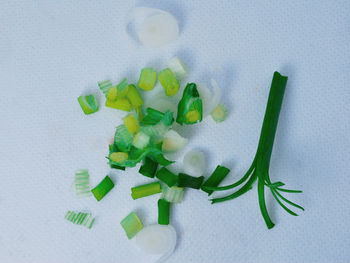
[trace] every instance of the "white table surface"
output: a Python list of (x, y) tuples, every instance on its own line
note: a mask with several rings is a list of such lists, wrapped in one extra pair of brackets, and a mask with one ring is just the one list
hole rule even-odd
[[(270, 171), (273, 181), (281, 180), (291, 188), (301, 188), (305, 193), (290, 197), (307, 209), (297, 217), (288, 216), (269, 196), (267, 200), (270, 213), (277, 226), (267, 231), (259, 210), (256, 186), (250, 192), (236, 200), (211, 206), (203, 192), (194, 190), (186, 192), (185, 201), (172, 209), (171, 220), (179, 235), (178, 245), (169, 262), (350, 262), (349, 152), (350, 104), (350, 1), (344, 1), (153, 1), (110, 1), (0, 0), (0, 259), (0, 263), (23, 262), (152, 262), (149, 258), (143, 257), (127, 239), (118, 222), (134, 209), (147, 225), (157, 221), (157, 196), (133, 201), (130, 196), (130, 187), (150, 180), (137, 174), (137, 169), (110, 173), (117, 186), (99, 204), (93, 199), (77, 199), (70, 190), (75, 170), (85, 168), (90, 170), (92, 186), (97, 184), (110, 170), (106, 163), (107, 145), (123, 114), (103, 107), (99, 112), (90, 116), (83, 115), (76, 98), (84, 92), (97, 89), (96, 81), (111, 77), (118, 80), (125, 76), (132, 82), (137, 81), (140, 68), (150, 65), (159, 70), (171, 56), (178, 55), (187, 63), (191, 72), (189, 81), (206, 82), (214, 76), (225, 94), (223, 101), (231, 111), (226, 122), (216, 126), (210, 119), (197, 126), (184, 129), (183, 134), (191, 139), (185, 151), (192, 148), (204, 150), (208, 161), (208, 175), (220, 162), (233, 170), (224, 183), (231, 182), (248, 168), (256, 149), (272, 75), (276, 69), (289, 76), (273, 153)], [(173, 44), (154, 50), (131, 46), (124, 32), (124, 16), (135, 5), (162, 8), (172, 12), (180, 22), (181, 37)], [(71, 224), (63, 219), (66, 210), (86, 210), (96, 215), (96, 223), (91, 230)]]

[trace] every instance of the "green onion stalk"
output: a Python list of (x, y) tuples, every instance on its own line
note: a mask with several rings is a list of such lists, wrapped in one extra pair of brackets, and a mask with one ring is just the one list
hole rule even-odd
[(220, 198), (215, 198), (211, 200), (213, 204), (234, 199), (242, 195), (251, 189), (255, 181), (258, 180), (258, 193), (260, 210), (268, 229), (270, 229), (275, 226), (268, 213), (265, 198), (265, 187), (269, 188), (273, 196), (281, 207), (293, 216), (297, 216), (297, 214), (288, 208), (282, 201), (299, 209), (304, 210), (302, 207), (290, 201), (283, 196), (282, 196), (281, 192), (294, 193), (300, 193), (303, 191), (297, 190), (291, 190), (283, 188), (284, 183), (280, 182), (276, 182), (272, 183), (269, 174), (269, 167), (278, 121), (288, 77), (284, 76), (275, 71), (271, 86), (267, 105), (257, 150), (255, 157), (250, 167), (243, 177), (235, 183), (225, 186), (218, 187), (202, 186), (203, 189), (208, 190), (219, 191), (231, 189), (238, 187), (241, 187), (231, 194)]

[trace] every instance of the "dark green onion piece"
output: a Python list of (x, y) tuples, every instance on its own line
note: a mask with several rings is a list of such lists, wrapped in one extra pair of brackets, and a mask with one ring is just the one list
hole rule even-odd
[(143, 164), (142, 165), (139, 170), (139, 173), (147, 177), (154, 178), (156, 172), (158, 167), (158, 163), (147, 157), (146, 157)]
[(95, 187), (91, 191), (95, 197), (97, 201), (100, 201), (114, 186), (114, 184), (111, 179), (107, 176)]
[(147, 108), (146, 110), (146, 114), (141, 122), (141, 125), (154, 125), (158, 123), (164, 117), (164, 113), (159, 111), (152, 108)]
[(158, 179), (165, 183), (170, 187), (174, 186), (178, 181), (178, 176), (173, 173), (164, 167), (161, 168), (161, 169), (157, 171), (156, 176)]
[(203, 121), (202, 120), (202, 101), (200, 97), (195, 83), (188, 83), (185, 88), (182, 98), (179, 103), (178, 106), (178, 111), (177, 115), (176, 122), (182, 125), (183, 124), (192, 124)]
[(206, 186), (215, 187), (219, 185), (227, 175), (230, 171), (231, 170), (223, 166), (218, 165), (215, 170), (212, 174), (206, 181), (203, 185), (201, 189), (209, 194), (207, 195), (211, 195), (213, 192), (213, 190), (211, 190), (205, 189)]
[(159, 199), (158, 202), (158, 224), (164, 225), (168, 225), (169, 224), (170, 212), (170, 203), (167, 201), (163, 199)]
[(186, 187), (196, 189), (200, 189), (201, 186), (203, 182), (205, 176), (195, 177), (182, 173), (181, 172), (178, 176), (178, 186), (181, 187)]
[(162, 191), (161, 188), (161, 186), (159, 182), (156, 182), (152, 183), (138, 186), (131, 188), (131, 190), (132, 191), (131, 195), (134, 200), (140, 198), (148, 196), (159, 193)]

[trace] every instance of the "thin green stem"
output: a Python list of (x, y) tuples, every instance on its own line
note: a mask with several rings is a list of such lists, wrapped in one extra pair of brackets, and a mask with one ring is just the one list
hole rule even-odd
[(211, 199), (212, 204), (222, 202), (229, 200), (231, 200), (238, 197), (242, 195), (248, 191), (252, 189), (252, 185), (255, 181), (257, 177), (255, 172), (253, 174), (244, 186), (235, 192), (229, 195), (224, 197)]
[(295, 190), (285, 189), (277, 187), (276, 189), (283, 192), (292, 193), (302, 193), (302, 191), (300, 190)]
[(280, 194), (278, 191), (270, 189), (272, 190), (270, 191), (274, 191), (276, 194), (278, 196), (284, 201), (289, 204), (304, 211), (304, 208), (301, 206), (289, 200)]
[(275, 191), (271, 191), (272, 194), (280, 206), (286, 211), (290, 214), (294, 216), (298, 216), (298, 214), (296, 214), (296, 213), (292, 211), (281, 202), (275, 193)]

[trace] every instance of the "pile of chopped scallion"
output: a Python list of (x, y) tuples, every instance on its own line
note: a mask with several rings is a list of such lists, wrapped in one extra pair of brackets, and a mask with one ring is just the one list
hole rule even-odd
[[(175, 161), (166, 159), (165, 154), (181, 150), (188, 141), (171, 128), (175, 122), (181, 125), (191, 125), (201, 122), (203, 118), (210, 114), (215, 122), (223, 122), (229, 113), (226, 108), (220, 101), (221, 94), (215, 81), (211, 80), (213, 88), (212, 92), (206, 86), (189, 83), (184, 87), (181, 98), (177, 103), (177, 112), (170, 107), (163, 111), (157, 110), (156, 100), (153, 107), (146, 107), (140, 92), (147, 92), (154, 89), (158, 81), (164, 90), (163, 95), (170, 98), (177, 94), (180, 90), (180, 83), (188, 74), (187, 68), (181, 60), (176, 57), (168, 61), (168, 67), (158, 72), (151, 68), (145, 68), (141, 70), (139, 80), (136, 85), (129, 83), (125, 77), (118, 84), (114, 84), (109, 79), (98, 83), (99, 88), (106, 98), (105, 106), (126, 112), (123, 123), (116, 128), (113, 144), (109, 145), (109, 152), (107, 158), (111, 169), (127, 170), (140, 163), (139, 174), (154, 180), (149, 183), (131, 188), (131, 196), (134, 200), (152, 195), (161, 193), (158, 203), (158, 225), (168, 226), (170, 222), (170, 205), (181, 202), (186, 188), (201, 190), (210, 195), (215, 191), (226, 190), (241, 186), (241, 188), (232, 194), (222, 198), (211, 199), (213, 203), (234, 199), (251, 189), (254, 182), (258, 178), (259, 205), (268, 228), (274, 227), (266, 209), (264, 195), (264, 186), (269, 187), (273, 195), (281, 206), (289, 213), (297, 215), (282, 204), (281, 199), (290, 205), (304, 209), (283, 197), (280, 192), (296, 193), (301, 191), (281, 188), (284, 184), (280, 182), (272, 183), (268, 175), (268, 168), (286, 81), (286, 78), (275, 71), (257, 154), (247, 173), (236, 183), (226, 186), (218, 186), (231, 171), (226, 167), (218, 165), (209, 178), (204, 179), (205, 166), (204, 153), (196, 151), (191, 151), (186, 154), (183, 161), (183, 172), (178, 174), (173, 173), (169, 167)], [(89, 175), (87, 170), (80, 170), (76, 173), (74, 188), (78, 196), (88, 196), (92, 194), (98, 202), (113, 189), (115, 183), (107, 176), (95, 187), (91, 189), (89, 182)], [(174, 237), (173, 230), (163, 228), (159, 229), (154, 226), (146, 230), (136, 212), (132, 212), (121, 221), (121, 225), (129, 239), (139, 236), (140, 244), (145, 244), (149, 233), (162, 232)], [(68, 211), (66, 217), (69, 221), (91, 228), (94, 221), (90, 213)], [(98, 111), (97, 100), (93, 94), (78, 97), (78, 101), (85, 114), (91, 114)]]

